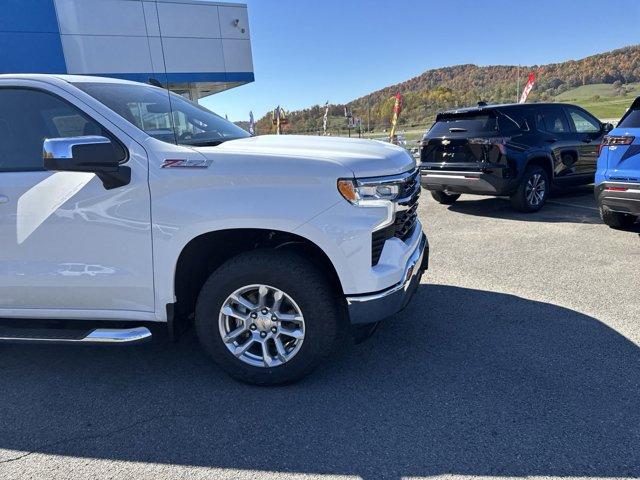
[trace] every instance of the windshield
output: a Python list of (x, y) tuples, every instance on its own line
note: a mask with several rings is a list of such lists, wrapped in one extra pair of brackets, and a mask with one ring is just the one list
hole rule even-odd
[(218, 145), (224, 141), (249, 137), (247, 132), (234, 124), (181, 96), (153, 86), (116, 83), (85, 83), (79, 82), (73, 84), (90, 95), (152, 137), (170, 143), (194, 146)]

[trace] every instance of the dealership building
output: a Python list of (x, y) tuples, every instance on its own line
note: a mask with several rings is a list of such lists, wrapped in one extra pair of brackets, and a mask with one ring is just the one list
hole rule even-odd
[(246, 5), (205, 0), (3, 0), (3, 10), (0, 16), (0, 73), (41, 73), (99, 75), (160, 84), (195, 100), (214, 93), (254, 81), (254, 77), (247, 9)]

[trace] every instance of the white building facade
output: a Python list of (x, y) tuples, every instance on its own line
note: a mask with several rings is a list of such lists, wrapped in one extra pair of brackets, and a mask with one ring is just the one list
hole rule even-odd
[(194, 100), (216, 92), (254, 81), (253, 65), (247, 7), (241, 4), (222, 3), (209, 0), (4, 0), (3, 13), (0, 17), (0, 73), (63, 73), (107, 76), (146, 82), (152, 81), (189, 96)]

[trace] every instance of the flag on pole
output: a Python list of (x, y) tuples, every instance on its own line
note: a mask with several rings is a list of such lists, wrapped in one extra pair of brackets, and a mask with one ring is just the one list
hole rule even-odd
[(530, 72), (529, 76), (528, 81), (524, 89), (520, 98), (519, 103), (525, 103), (535, 83), (536, 77), (535, 79), (535, 74), (534, 72)]
[(254, 116), (252, 111), (250, 111), (249, 118), (249, 132), (251, 135), (255, 135), (255, 123)]
[(393, 110), (392, 127), (389, 138), (392, 143), (394, 140), (396, 128), (402, 109), (402, 99), (403, 101), (402, 95), (398, 92), (395, 97), (395, 102)]
[(323, 133), (326, 137), (327, 133), (327, 128), (329, 109), (329, 102), (327, 99), (327, 102), (325, 104), (325, 110), (323, 118)]

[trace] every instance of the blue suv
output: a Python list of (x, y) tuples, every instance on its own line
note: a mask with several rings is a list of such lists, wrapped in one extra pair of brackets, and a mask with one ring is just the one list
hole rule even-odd
[(603, 138), (597, 166), (595, 194), (602, 219), (608, 225), (613, 228), (629, 228), (640, 218), (640, 96), (633, 103), (616, 128)]

